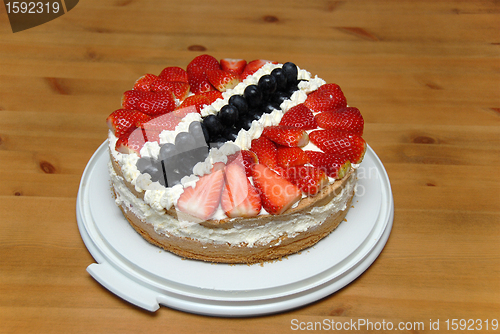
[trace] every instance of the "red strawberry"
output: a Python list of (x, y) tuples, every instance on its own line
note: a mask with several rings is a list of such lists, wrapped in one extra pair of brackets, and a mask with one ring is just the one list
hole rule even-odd
[(164, 130), (174, 130), (177, 125), (179, 124), (180, 120), (177, 116), (172, 113), (166, 113), (168, 114), (163, 114), (155, 117), (139, 125), (147, 131), (160, 132)]
[(349, 171), (351, 167), (351, 163), (344, 157), (326, 153), (318, 151), (312, 151), (306, 150), (305, 152), (309, 158), (311, 164), (324, 171), (327, 176), (337, 179), (343, 178), (348, 171)]
[(177, 99), (182, 101), (188, 96), (190, 88), (189, 84), (184, 82), (174, 81), (169, 81), (160, 77), (159, 77), (154, 81), (152, 82), (150, 87), (152, 91), (157, 92), (171, 91)]
[(333, 111), (341, 108), (345, 108), (347, 105), (346, 99), (340, 87), (336, 84), (325, 84), (319, 88), (315, 91), (309, 94), (304, 103), (308, 108), (315, 112)]
[(310, 133), (310, 141), (324, 152), (344, 157), (352, 163), (359, 164), (363, 159), (366, 148), (366, 144), (362, 137), (356, 134), (332, 130), (316, 130)]
[(183, 218), (181, 213), (185, 213), (191, 216), (204, 220), (210, 219), (216, 211), (220, 203), (221, 194), (224, 183), (224, 177), (222, 169), (209, 174), (202, 176), (196, 183), (195, 187), (187, 187), (181, 195), (177, 203), (177, 208), (182, 212), (178, 212), (179, 218)]
[(228, 159), (227, 163), (228, 165), (232, 163), (232, 162), (236, 162), (236, 163), (244, 166), (247, 178), (248, 176), (249, 178), (252, 174), (252, 168), (254, 164), (258, 163), (258, 159), (256, 154), (254, 152), (247, 150), (242, 150), (238, 152), (229, 156), (228, 155)]
[(253, 168), (252, 175), (254, 184), (259, 192), (264, 209), (270, 214), (274, 215), (283, 213), (301, 199), (302, 193), (300, 189), (283, 177), (274, 172), (263, 164), (256, 164)]
[(306, 154), (301, 148), (297, 147), (288, 147), (280, 146), (277, 151), (277, 162), (279, 166), (286, 167), (294, 166), (303, 165), (309, 162), (309, 158)]
[(152, 131), (146, 131), (141, 128), (131, 128), (121, 136), (118, 139), (115, 146), (116, 151), (124, 154), (128, 154), (135, 153), (140, 156), (140, 151), (146, 142), (151, 141), (158, 141), (159, 137), (159, 133)]
[(190, 86), (191, 90), (194, 94), (197, 94), (210, 91), (215, 90), (215, 89), (210, 83), (207, 77), (207, 75), (204, 69), (197, 67), (193, 67), (188, 73), (188, 82)]
[(118, 138), (130, 129), (130, 128), (139, 126), (142, 123), (151, 119), (151, 117), (139, 111), (123, 109), (118, 109), (109, 115), (106, 120), (107, 124), (109, 128), (114, 134)]
[(180, 119), (184, 118), (187, 114), (192, 113), (199, 113), (199, 112), (195, 105), (190, 105), (192, 106), (180, 107), (175, 109), (171, 114), (175, 115), (176, 117)]
[(223, 98), (222, 93), (216, 90), (214, 90), (210, 91), (197, 94), (200, 95), (207, 97), (209, 100), (209, 104), (210, 104), (214, 103), (217, 99), (221, 98), (221, 99)]
[(266, 137), (262, 136), (258, 138), (251, 141), (251, 146), (250, 150), (256, 154), (258, 159), (259, 163), (269, 167), (271, 169), (277, 166), (277, 148), (275, 144)]
[(289, 147), (302, 147), (306, 145), (309, 141), (309, 137), (306, 131), (304, 130), (288, 126), (283, 126), (279, 125), (277, 126), (273, 126), (265, 127), (261, 135), (266, 137), (275, 143), (281, 145)]
[(256, 217), (260, 212), (262, 207), (259, 193), (257, 191), (246, 176), (245, 170), (243, 165), (236, 163), (230, 163), (225, 168), (225, 186), (222, 193), (221, 200), (221, 204), (222, 208), (228, 217)]
[(234, 88), (240, 81), (239, 76), (231, 72), (227, 72), (222, 70), (210, 70), (206, 73), (209, 81), (217, 90), (221, 92), (225, 92), (226, 90)]
[(309, 130), (317, 128), (316, 121), (314, 115), (311, 110), (302, 103), (293, 107), (286, 112), (283, 116), (279, 124), (279, 125), (296, 127), (305, 130)]
[(151, 92), (142, 91), (135, 90), (131, 90), (124, 92), (122, 99), (122, 106), (124, 109), (137, 110), (137, 105), (139, 101), (145, 98), (151, 97), (155, 95), (155, 93)]
[(292, 166), (287, 169), (287, 179), (291, 182), (299, 187), (305, 194), (310, 195), (314, 195), (318, 193), (321, 189), (329, 183), (328, 178), (324, 171), (318, 168), (311, 166)]
[(318, 125), (322, 128), (327, 129), (331, 129), (355, 133), (362, 136), (363, 132), (364, 124), (364, 120), (360, 112), (357, 108), (351, 107), (344, 108), (333, 111), (320, 113), (315, 116), (316, 121)]
[(241, 75), (241, 80), (243, 80), (248, 76), (253, 74), (256, 72), (263, 66), (267, 63), (271, 63), (276, 64), (278, 63), (274, 61), (265, 60), (261, 59), (257, 59), (257, 60), (250, 61), (245, 67), (245, 68)]
[(188, 73), (195, 68), (202, 69), (204, 73), (208, 70), (216, 69), (220, 69), (221, 68), (219, 63), (217, 59), (212, 56), (206, 54), (195, 57), (190, 63), (189, 63), (186, 69)]
[(175, 81), (188, 83), (188, 76), (187, 72), (183, 69), (179, 67), (168, 67), (164, 69), (163, 69), (159, 76), (166, 80), (171, 81)]
[(195, 106), (198, 113), (200, 113), (204, 106), (209, 105), (210, 103), (209, 98), (201, 94), (197, 94), (199, 95), (193, 95), (186, 98), (177, 109), (180, 109), (185, 108), (191, 106)]
[(175, 102), (175, 97), (171, 91), (167, 91), (163, 92), (151, 92), (149, 96), (145, 97), (137, 102), (137, 109), (151, 116), (154, 116), (162, 114), (173, 111), (176, 105)]
[(145, 75), (139, 78), (135, 83), (133, 88), (134, 90), (145, 91), (150, 91), (150, 87), (153, 81), (154, 82), (157, 78), (157, 76), (152, 74), (145, 74)]
[(220, 63), (222, 70), (234, 73), (238, 75), (242, 73), (245, 68), (247, 64), (247, 60), (242, 59), (225, 58), (220, 60)]

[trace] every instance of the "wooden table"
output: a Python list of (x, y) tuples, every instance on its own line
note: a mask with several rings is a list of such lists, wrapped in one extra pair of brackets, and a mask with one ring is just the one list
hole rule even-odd
[[(500, 5), (493, 1), (267, 1), (239, 2), (218, 0), (207, 2), (185, 1), (83, 0), (65, 15), (46, 24), (17, 33), (11, 31), (4, 6), (0, 7), (0, 333), (270, 333), (297, 332), (320, 321), (325, 331), (327, 322), (348, 322), (364, 319), (375, 324), (402, 322), (406, 332), (429, 332), (439, 319), (441, 331), (461, 319), (477, 321), (472, 328), (492, 326), (492, 319), (500, 319), (500, 61)], [(77, 225), (75, 207), (80, 178), (89, 158), (106, 137), (105, 117), (119, 107), (121, 95), (143, 73), (159, 73), (165, 66), (185, 66), (195, 56), (202, 53), (222, 57), (292, 61), (327, 80), (340, 84), (350, 105), (360, 108), (366, 121), (364, 137), (384, 163), (390, 177), (395, 203), (395, 217), (392, 233), (381, 255), (368, 270), (345, 288), (313, 304), (292, 311), (264, 317), (236, 319), (213, 318), (180, 312), (164, 307), (152, 314), (121, 300), (91, 278), (85, 268), (94, 261), (82, 241)]]

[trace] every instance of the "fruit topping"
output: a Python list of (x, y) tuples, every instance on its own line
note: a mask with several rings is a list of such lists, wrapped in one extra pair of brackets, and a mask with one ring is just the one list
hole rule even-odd
[(305, 150), (304, 151), (309, 158), (309, 162), (313, 165), (325, 172), (327, 176), (337, 179), (342, 179), (351, 168), (351, 163), (344, 157), (334, 155), (318, 151)]
[(256, 154), (254, 152), (247, 150), (241, 150), (238, 152), (228, 156), (228, 158), (227, 165), (228, 165), (234, 162), (243, 166), (247, 177), (251, 177), (252, 175), (252, 169), (254, 164), (258, 163), (258, 159)]
[(151, 84), (158, 78), (156, 75), (150, 74), (145, 74), (145, 75), (141, 77), (136, 81), (134, 85), (133, 90), (144, 91), (150, 91), (151, 89)]
[(166, 80), (171, 81), (183, 82), (188, 83), (188, 76), (187, 72), (183, 69), (179, 67), (171, 66), (173, 67), (167, 67), (163, 69), (159, 75), (159, 77), (160, 77)]
[(159, 133), (154, 131), (146, 131), (141, 128), (131, 128), (120, 136), (117, 141), (115, 146), (115, 150), (120, 153), (129, 154), (134, 153), (140, 156), (140, 151), (146, 142), (151, 141), (159, 141)]
[(147, 121), (151, 119), (151, 116), (145, 114), (139, 111), (123, 109), (118, 109), (109, 115), (106, 120), (108, 127), (113, 133), (117, 137), (119, 137), (129, 130), (130, 128), (139, 126), (142, 123)]
[(303, 104), (298, 104), (287, 111), (283, 116), (279, 124), (283, 126), (289, 126), (294, 127), (305, 130), (311, 130), (317, 128), (317, 123), (314, 115), (310, 109)]
[(224, 127), (220, 121), (219, 117), (215, 115), (208, 115), (203, 119), (203, 123), (207, 129), (211, 140), (220, 136), (224, 128)]
[(215, 57), (205, 54), (196, 57), (188, 64), (186, 70), (189, 75), (189, 72), (197, 69), (201, 69), (204, 74), (207, 70), (221, 69), (220, 65), (218, 61)]
[(221, 198), (221, 206), (223, 210), (228, 217), (256, 217), (260, 212), (262, 207), (259, 193), (257, 191), (246, 176), (245, 170), (243, 165), (239, 163), (234, 162), (225, 166), (225, 186), (224, 186)]
[(208, 98), (209, 104), (210, 104), (214, 103), (217, 99), (221, 99), (223, 98), (222, 93), (216, 90), (212, 90), (212, 91), (205, 92), (198, 94), (200, 95)]
[(260, 106), (263, 100), (263, 96), (262, 92), (257, 85), (248, 85), (245, 89), (243, 94), (246, 100), (249, 107), (250, 108), (254, 108)]
[(255, 164), (253, 167), (252, 173), (254, 185), (257, 189), (261, 198), (263, 208), (270, 214), (275, 215), (283, 213), (290, 208), (302, 198), (302, 192), (298, 187), (262, 164)]
[(159, 76), (156, 80), (151, 83), (150, 87), (151, 91), (158, 92), (171, 91), (177, 99), (182, 101), (189, 95), (190, 87), (188, 83), (175, 81), (169, 81), (160, 77)]
[(258, 138), (251, 141), (251, 146), (250, 150), (256, 154), (258, 159), (259, 163), (264, 165), (272, 169), (277, 166), (277, 148), (275, 144), (265, 136), (262, 136)]
[(301, 148), (297, 147), (288, 147), (280, 146), (277, 150), (277, 162), (279, 166), (284, 167), (303, 165), (309, 162), (309, 158), (305, 152)]
[(270, 75), (263, 75), (259, 80), (257, 86), (262, 93), (265, 100), (266, 100), (276, 91), (277, 87), (277, 83), (275, 77), (274, 77)]
[(210, 84), (205, 69), (197, 67), (193, 67), (192, 69), (188, 71), (188, 81), (192, 93), (197, 94), (214, 90), (216, 89)]
[[(177, 208), (182, 212), (203, 220), (207, 220), (211, 218), (216, 211), (220, 203), (221, 194), (224, 184), (224, 175), (222, 170), (217, 170), (212, 173), (202, 176), (196, 183), (195, 187), (187, 187), (181, 195), (177, 203)], [(182, 215), (179, 216), (182, 220)]]
[(283, 64), (282, 69), (283, 75), (286, 77), (287, 81), (287, 86), (288, 88), (293, 86), (297, 84), (298, 82), (298, 69), (296, 65), (291, 62), (287, 62)]
[(364, 120), (360, 112), (357, 108), (351, 107), (344, 108), (328, 112), (319, 113), (315, 117), (317, 124), (322, 128), (327, 129), (331, 129), (355, 133), (361, 136), (363, 136)]
[(204, 106), (209, 105), (210, 101), (208, 97), (202, 94), (197, 94), (199, 95), (193, 95), (188, 97), (182, 102), (178, 108), (179, 109), (184, 108), (190, 106), (195, 106), (198, 113), (200, 113)]
[(233, 106), (237, 108), (238, 110), (238, 114), (241, 116), (246, 115), (248, 112), (248, 108), (249, 110), (248, 104), (245, 98), (241, 95), (234, 95), (229, 98), (228, 103), (228, 104)]
[(138, 125), (147, 131), (151, 131), (160, 132), (164, 130), (174, 130), (177, 125), (179, 124), (180, 120), (177, 116), (172, 113), (169, 113), (161, 115), (148, 119)]
[(276, 89), (279, 91), (285, 91), (287, 88), (287, 78), (282, 68), (276, 68), (271, 71), (271, 77), (272, 75), (275, 79), (276, 83)]
[(312, 196), (317, 194), (321, 189), (327, 185), (329, 181), (327, 176), (324, 171), (316, 167), (312, 166), (293, 166), (286, 169), (286, 176), (288, 180), (299, 187), (301, 191), (308, 195)]
[(167, 91), (163, 92), (150, 92), (148, 96), (144, 97), (138, 101), (136, 105), (137, 109), (151, 116), (154, 116), (162, 114), (173, 111), (176, 107), (174, 95), (171, 91)]
[(304, 104), (310, 109), (315, 112), (333, 111), (341, 108), (345, 108), (347, 105), (346, 99), (340, 87), (336, 84), (325, 84), (320, 87), (315, 91), (309, 94)]
[(239, 113), (237, 108), (232, 105), (229, 104), (222, 107), (218, 115), (220, 120), (220, 121), (224, 126), (229, 127), (235, 124), (237, 121), (239, 117)]
[(366, 148), (366, 144), (363, 138), (356, 134), (334, 130), (314, 130), (309, 135), (311, 142), (323, 151), (337, 156), (343, 157), (351, 162), (351, 163), (358, 164), (362, 161)]
[(302, 147), (306, 145), (309, 141), (309, 137), (306, 131), (298, 128), (287, 126), (277, 125), (279, 126), (270, 126), (263, 129), (262, 135), (268, 138), (275, 143), (281, 145), (289, 147)]
[(207, 71), (207, 77), (209, 81), (217, 90), (221, 92), (225, 92), (226, 90), (234, 88), (240, 81), (240, 79), (238, 75), (231, 72), (224, 71), (222, 70), (216, 69)]
[(267, 63), (270, 63), (277, 64), (277, 62), (266, 60), (258, 59), (248, 62), (248, 63), (245, 68), (242, 74), (241, 73), (241, 78), (242, 80), (246, 78), (246, 77), (255, 73), (256, 72), (263, 66)]
[(234, 73), (238, 75), (242, 73), (245, 68), (247, 64), (247, 60), (242, 59), (225, 58), (220, 60), (220, 63), (222, 70)]

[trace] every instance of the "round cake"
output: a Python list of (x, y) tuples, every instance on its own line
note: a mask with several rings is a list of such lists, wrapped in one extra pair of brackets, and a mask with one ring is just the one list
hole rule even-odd
[(124, 92), (121, 107), (107, 117), (110, 158), (109, 169), (112, 191), (115, 201), (132, 227), (147, 241), (181, 257), (219, 263), (257, 263), (279, 259), (312, 246), (332, 232), (344, 219), (350, 207), (356, 185), (356, 170), (364, 156), (366, 144), (362, 137), (364, 122), (359, 109), (349, 106), (340, 87), (315, 76), (291, 62), (280, 63), (266, 60), (217, 59), (209, 55), (196, 56), (185, 68), (167, 67), (157, 75), (147, 74), (138, 79), (131, 90)]

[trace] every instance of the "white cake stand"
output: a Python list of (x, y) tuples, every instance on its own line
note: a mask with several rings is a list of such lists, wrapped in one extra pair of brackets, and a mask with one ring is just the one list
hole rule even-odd
[(372, 149), (368, 147), (364, 160), (358, 170), (358, 183), (352, 207), (346, 218), (334, 232), (310, 248), (280, 261), (253, 265), (235, 265), (215, 264), (183, 259), (148, 243), (129, 225), (112, 198), (107, 167), (109, 160), (106, 141), (99, 147), (90, 160), (83, 174), (77, 200), (77, 222), (83, 241), (97, 263), (90, 264), (87, 269), (91, 276), (114, 294), (135, 305), (150, 311), (156, 311), (161, 305), (188, 312), (205, 315), (230, 317), (255, 316), (274, 313), (292, 309), (314, 302), (335, 292), (353, 281), (369, 267), (381, 252), (391, 232), (394, 210), (392, 194), (388, 177), (382, 164)]

